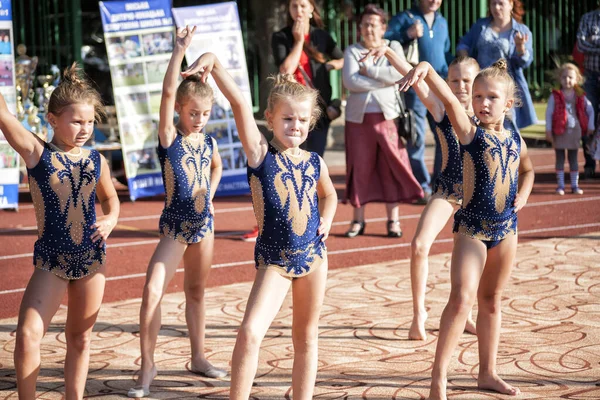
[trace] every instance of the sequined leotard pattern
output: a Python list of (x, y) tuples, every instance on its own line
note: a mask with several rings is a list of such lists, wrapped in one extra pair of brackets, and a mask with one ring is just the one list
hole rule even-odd
[(92, 242), (91, 237), (94, 231), (91, 227), (96, 221), (95, 200), (96, 186), (100, 176), (101, 165), (99, 153), (95, 150), (80, 149), (80, 154), (65, 153), (51, 144), (45, 144), (39, 163), (28, 171), (30, 190), (35, 210), (38, 229), (38, 239), (34, 246), (33, 264), (38, 268), (49, 271), (62, 278), (70, 280), (83, 278), (98, 270), (105, 262), (106, 253), (104, 245)]
[(518, 175), (521, 145), (519, 133), (515, 130), (504, 129), (502, 133), (487, 131), (478, 126), (473, 141), (467, 145), (461, 145), (461, 151), (463, 158), (463, 204), (455, 215), (454, 231), (484, 241), (500, 241), (510, 234), (517, 234), (517, 215), (514, 211), (514, 202), (518, 187)]
[(450, 202), (457, 204), (462, 203), (462, 162), (458, 138), (456, 137), (451, 123), (447, 114), (444, 114), (442, 121), (436, 124), (434, 135), (436, 145), (435, 162), (438, 173), (433, 185), (433, 193), (438, 195)]
[(213, 152), (213, 142), (211, 137), (200, 132), (196, 140), (191, 135), (185, 136), (178, 133), (173, 142), (167, 149), (158, 144), (158, 151), (162, 172), (165, 191), (165, 205), (159, 221), (159, 231), (162, 236), (168, 237), (183, 243), (191, 244), (201, 241), (204, 237), (213, 232), (213, 217), (210, 211), (210, 191), (211, 163)]
[(258, 224), (259, 233), (255, 249), (255, 263), (257, 268), (275, 267), (281, 275), (291, 278), (301, 277), (311, 272), (322, 263), (326, 255), (326, 247), (318, 231), (320, 216), (318, 206), (317, 183), (320, 177), (320, 159), (316, 153), (303, 151), (297, 156), (279, 151), (270, 144), (262, 164), (255, 169), (248, 166), (248, 178), (252, 194), (253, 205)]

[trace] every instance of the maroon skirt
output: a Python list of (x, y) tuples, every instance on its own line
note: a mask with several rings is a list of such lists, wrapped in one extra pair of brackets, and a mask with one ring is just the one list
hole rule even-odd
[(370, 202), (396, 203), (413, 201), (423, 197), (423, 190), (415, 178), (411, 169), (407, 151), (404, 146), (399, 140), (397, 129), (394, 120), (385, 120), (383, 113), (365, 113), (362, 124), (345, 121), (346, 170), (346, 190), (344, 202), (348, 202), (355, 207), (360, 207)]

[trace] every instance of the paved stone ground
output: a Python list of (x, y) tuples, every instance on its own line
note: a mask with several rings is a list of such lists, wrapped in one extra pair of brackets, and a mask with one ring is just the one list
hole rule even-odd
[[(600, 233), (580, 237), (547, 239), (525, 243), (519, 246), (517, 263), (503, 305), (503, 324), (499, 356), (499, 372), (511, 383), (519, 386), (523, 392), (521, 399), (600, 399), (600, 271), (598, 262), (600, 251)], [(320, 359), (315, 398), (330, 399), (423, 399), (427, 392), (437, 337), (438, 321), (449, 292), (449, 254), (431, 257), (431, 272), (427, 296), (430, 317), (427, 323), (428, 339), (421, 342), (407, 341), (407, 333), (411, 318), (411, 299), (408, 261), (345, 268), (330, 271), (320, 330)], [(140, 299), (103, 305), (95, 328), (87, 392), (88, 397), (105, 399), (122, 398), (133, 384), (136, 371), (139, 367), (138, 315)], [(152, 397), (161, 399), (202, 398), (227, 399), (229, 380), (212, 380), (199, 377), (189, 372), (189, 346), (184, 318), (184, 297), (182, 293), (166, 295), (163, 304), (163, 328), (160, 334), (156, 357), (160, 374), (152, 387)], [(288, 297), (263, 343), (253, 399), (289, 398), (293, 351), (290, 338), (291, 303)], [(210, 289), (207, 294), (207, 355), (214, 364), (228, 368), (237, 328), (242, 318), (251, 283), (242, 283)], [(65, 355), (63, 327), (67, 311), (61, 308), (43, 342), (42, 368), (38, 386), (40, 399), (62, 399), (62, 365)], [(477, 362), (477, 342), (475, 336), (464, 334), (450, 368), (449, 397), (453, 399), (505, 399), (510, 397), (476, 391)], [(0, 398), (16, 398), (13, 360), (15, 319), (0, 320)]]

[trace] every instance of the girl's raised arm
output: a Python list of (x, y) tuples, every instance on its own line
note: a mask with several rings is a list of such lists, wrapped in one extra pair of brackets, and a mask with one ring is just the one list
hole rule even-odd
[(211, 53), (204, 53), (185, 71), (181, 73), (184, 77), (201, 72), (202, 74), (202, 81), (206, 82), (209, 74), (212, 74), (218, 87), (231, 105), (239, 136), (246, 154), (249, 166), (255, 168), (261, 164), (266, 154), (268, 147), (268, 143), (266, 139), (260, 132), (255, 122), (252, 111), (235, 82), (219, 61), (215, 55)]
[(471, 142), (474, 136), (477, 127), (472, 123), (464, 108), (453, 93), (448, 85), (427, 62), (421, 62), (406, 75), (399, 83), (399, 89), (406, 91), (409, 87), (417, 85), (423, 81), (425, 81), (430, 89), (443, 104), (457, 136), (462, 144), (467, 144)]
[(26, 129), (9, 110), (3, 96), (0, 93), (0, 129), (9, 143), (20, 155), (24, 160), (27, 167), (32, 168), (38, 164), (44, 149), (44, 142), (31, 132)]
[(196, 27), (190, 28), (186, 26), (185, 28), (178, 28), (176, 34), (176, 42), (163, 82), (162, 94), (160, 108), (160, 116), (158, 133), (160, 142), (163, 147), (169, 147), (175, 138), (176, 129), (173, 123), (177, 89), (181, 65), (187, 48), (192, 40)]
[[(444, 116), (445, 110), (443, 103), (431, 91), (425, 82), (421, 82), (413, 87), (413, 88), (420, 99), (434, 118), (435, 122), (441, 122)], [(361, 62), (369, 56), (374, 56), (375, 61), (381, 57), (385, 56), (393, 67), (401, 74), (404, 75), (408, 74), (413, 67), (406, 60), (402, 58), (388, 45), (384, 45), (382, 46), (371, 50), (360, 60)]]

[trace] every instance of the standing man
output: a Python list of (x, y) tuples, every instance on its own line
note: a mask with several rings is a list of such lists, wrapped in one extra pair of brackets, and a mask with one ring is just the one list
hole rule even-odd
[[(600, 7), (596, 10), (587, 13), (582, 16), (577, 34), (577, 47), (584, 55), (584, 62), (585, 76), (584, 89), (587, 97), (593, 105), (595, 114), (597, 112), (600, 99)], [(585, 159), (584, 174), (584, 179), (589, 179), (595, 177), (596, 162), (588, 150), (588, 145), (594, 137), (585, 135), (582, 138)], [(597, 3), (600, 6), (600, 1)]]
[[(413, 8), (400, 13), (392, 18), (384, 38), (391, 40), (395, 40), (407, 46), (414, 39), (418, 40), (419, 61), (428, 61), (439, 75), (447, 77), (448, 63), (452, 58), (450, 51), (450, 41), (447, 20), (438, 12), (443, 0), (416, 0)], [(417, 142), (409, 144), (407, 148), (413, 174), (422, 187), (426, 196), (419, 202), (426, 203), (431, 195), (431, 178), (424, 162), (425, 142), (425, 124), (426, 116), (432, 131), (435, 125), (433, 118), (424, 105), (419, 99), (412, 88), (406, 93), (406, 100), (408, 108), (412, 109), (415, 115), (418, 138)], [(437, 165), (434, 169), (434, 178), (437, 169)]]

